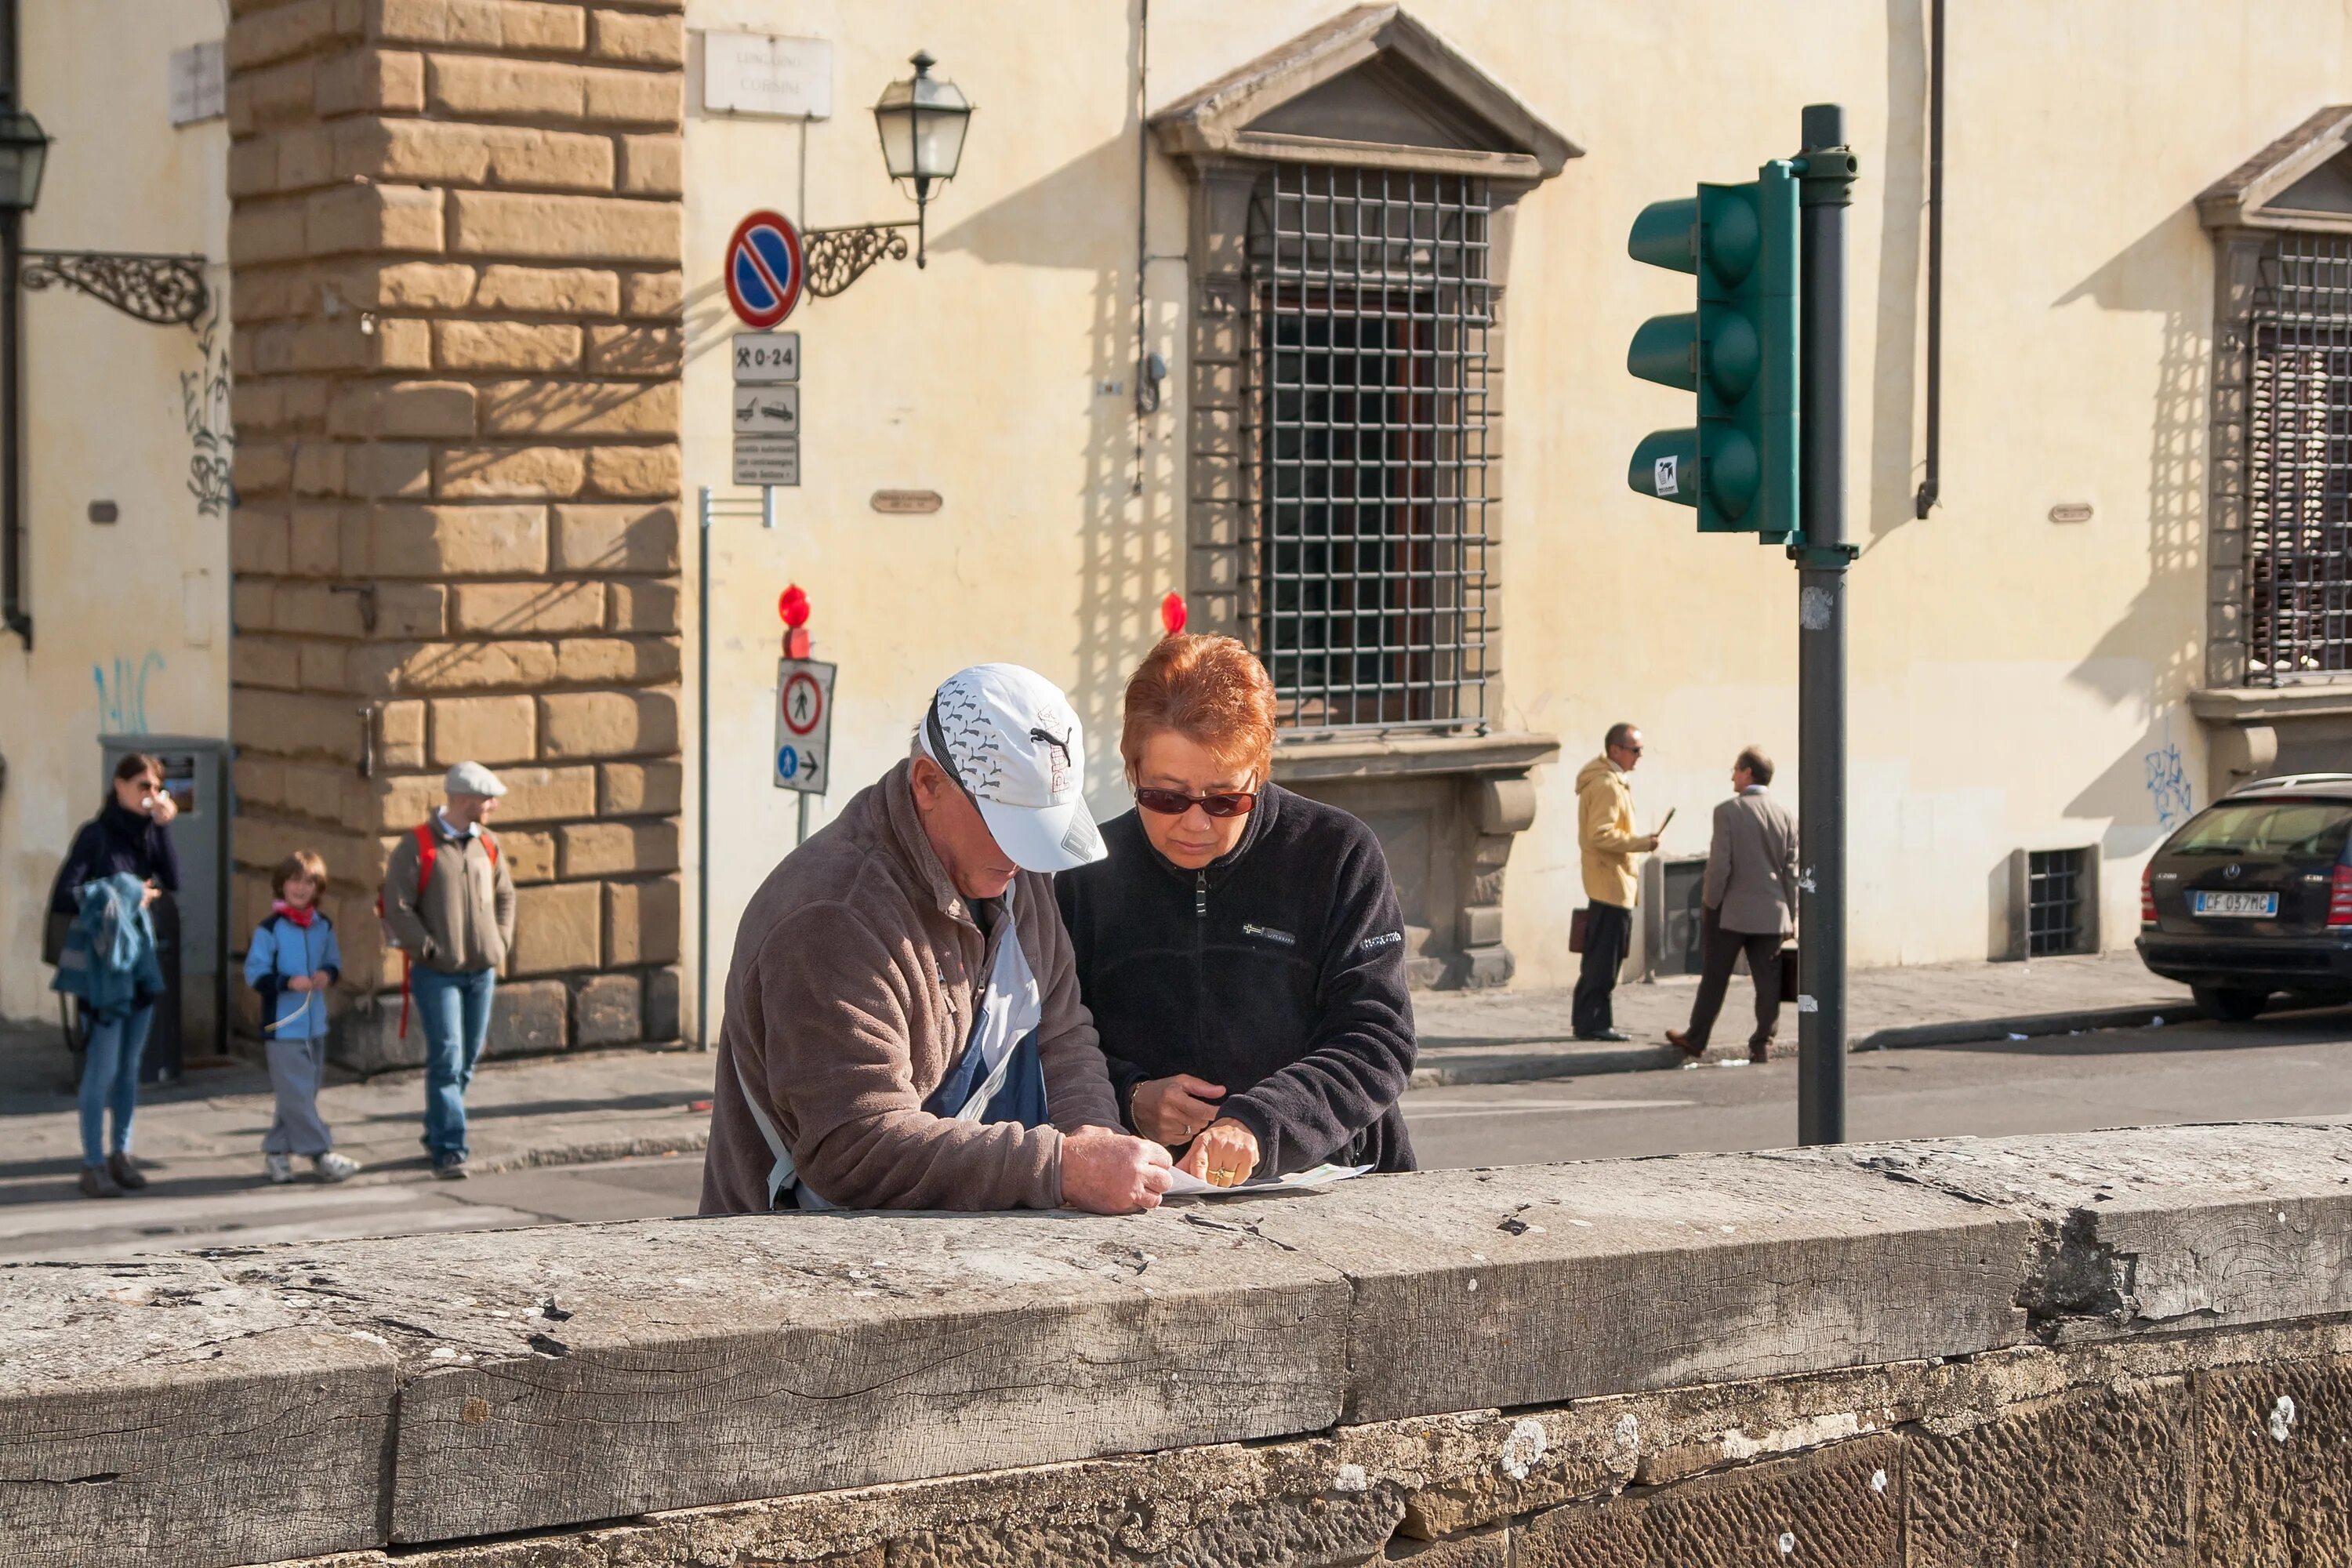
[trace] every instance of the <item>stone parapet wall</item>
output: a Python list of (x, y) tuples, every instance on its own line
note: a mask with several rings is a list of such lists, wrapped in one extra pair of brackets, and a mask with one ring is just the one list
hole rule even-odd
[(2352, 1563), (2352, 1121), (2253, 1124), (1370, 1177), (1318, 1195), (1179, 1207), (1143, 1216), (772, 1215), (263, 1247), (122, 1264), (0, 1266), (0, 1538), (31, 1568), (89, 1561), (205, 1568), (346, 1553), (448, 1568), (786, 1563), (1348, 1563), (1424, 1555), (1434, 1565)]
[(546, 1050), (676, 1038), (679, 1026), (681, 167), (683, 0), (544, 5), (534, 0), (237, 0), (227, 37), (237, 510), (233, 521), (236, 924), (245, 931), (267, 910), (267, 869), (291, 847), (313, 846), (329, 859), (352, 1009), (339, 1023), (338, 1056), (362, 1068), (419, 1060), (420, 1037), (395, 1038), (397, 954), (384, 952), (371, 905), (391, 846), (437, 801), (440, 773), (468, 757), (498, 769), (512, 790), (496, 824), (519, 887), (519, 932), (491, 1049)]

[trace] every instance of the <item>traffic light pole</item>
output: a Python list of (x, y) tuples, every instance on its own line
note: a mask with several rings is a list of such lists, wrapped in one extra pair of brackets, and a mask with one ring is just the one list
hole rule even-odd
[(1856, 163), (1845, 142), (1842, 106), (1812, 105), (1803, 109), (1799, 203), (1801, 266), (1800, 432), (1801, 545), (1790, 547), (1800, 568), (1800, 767), (1801, 815), (1799, 1141), (1808, 1146), (1845, 1141), (1846, 970), (1845, 943), (1847, 575), (1855, 550), (1847, 541), (1844, 480), (1846, 317), (1845, 287), (1846, 213)]

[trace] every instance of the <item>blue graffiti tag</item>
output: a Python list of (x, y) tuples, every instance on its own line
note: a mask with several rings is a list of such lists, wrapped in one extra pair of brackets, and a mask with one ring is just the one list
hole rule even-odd
[(2193, 811), (2192, 790), (2186, 777), (2182, 754), (2177, 743), (2168, 741), (2160, 748), (2145, 753), (2146, 786), (2153, 803), (2158, 826), (2168, 831), (2186, 819)]
[(130, 659), (118, 657), (112, 662), (111, 682), (105, 666), (93, 665), (92, 673), (98, 694), (100, 732), (103, 735), (134, 735), (151, 732), (144, 701), (149, 675), (165, 666), (161, 651), (149, 650), (135, 667)]

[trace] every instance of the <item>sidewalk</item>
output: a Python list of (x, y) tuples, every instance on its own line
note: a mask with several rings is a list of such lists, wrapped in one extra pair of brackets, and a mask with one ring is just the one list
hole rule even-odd
[[(483, 1172), (701, 1150), (706, 1139), (713, 1058), (691, 1050), (593, 1052), (483, 1064), (468, 1097), (474, 1170)], [(1855, 972), (1851, 983), (1849, 1037), (1857, 1050), (2138, 1026), (2191, 1013), (2186, 989), (2149, 976), (2132, 953), (2010, 964), (1959, 964)], [(1663, 1043), (1664, 1030), (1686, 1023), (1695, 980), (1622, 985), (1616, 994), (1617, 1025), (1634, 1038), (1624, 1046), (1581, 1043), (1570, 1039), (1569, 991), (1422, 994), (1414, 998), (1422, 1047), (1414, 1087), (1517, 1081), (1683, 1066), (1683, 1057)], [(260, 1180), (259, 1142), (273, 1115), (266, 1075), (257, 1065), (236, 1061), (194, 1069), (175, 1083), (143, 1093), (136, 1144), (141, 1158), (167, 1167), (173, 1191), (185, 1194), (249, 1186)], [(53, 1026), (0, 1026), (0, 1205), (55, 1200), (69, 1194), (80, 1157), (68, 1059)], [(424, 1179), (428, 1173), (421, 1145), (422, 1072), (331, 1082), (320, 1100), (341, 1148), (366, 1165), (357, 1184)], [(1709, 1059), (1744, 1061), (1748, 981), (1736, 977)], [(1782, 1048), (1795, 1047), (1794, 1009), (1783, 1009)]]
[[(2092, 956), (1858, 970), (1849, 976), (1847, 1038), (1854, 1050), (1894, 1048), (2142, 1026), (2158, 1017), (2183, 1018), (2194, 1014), (2187, 988), (2149, 973), (2133, 952)], [(1613, 994), (1616, 1026), (1633, 1038), (1622, 1045), (1578, 1042), (1571, 1037), (1570, 989), (1423, 994), (1414, 998), (1421, 1047), (1414, 1087), (1502, 1082), (1684, 1066), (1683, 1054), (1664, 1043), (1664, 1031), (1687, 1026), (1696, 977), (1675, 977), (1656, 984), (1622, 984)], [(1706, 1059), (1744, 1062), (1753, 1005), (1748, 978), (1735, 975)], [(1783, 1007), (1778, 1049), (1793, 1052), (1797, 1039), (1797, 1010)]]

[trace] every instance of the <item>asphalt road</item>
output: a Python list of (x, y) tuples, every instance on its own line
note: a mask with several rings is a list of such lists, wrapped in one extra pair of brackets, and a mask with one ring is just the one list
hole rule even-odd
[[(2110, 1126), (2352, 1112), (2352, 1010), (2328, 1010), (2227, 1026), (2195, 1019), (2156, 1028), (1965, 1047), (1870, 1053), (1849, 1058), (1850, 1134), (1856, 1139), (2074, 1131)], [(455, 1184), (426, 1181), (344, 1187), (223, 1185), (208, 1191), (162, 1191), (102, 1205), (80, 1199), (0, 1207), (0, 1258), (93, 1258), (222, 1245), (644, 1217), (691, 1213), (699, 1189), (700, 1158), (675, 1156), (507, 1173)], [(1784, 1146), (1795, 1142), (1795, 1062), (1720, 1067), (1417, 1091), (1407, 1099), (1407, 1116), (1424, 1166), (1461, 1166)]]

